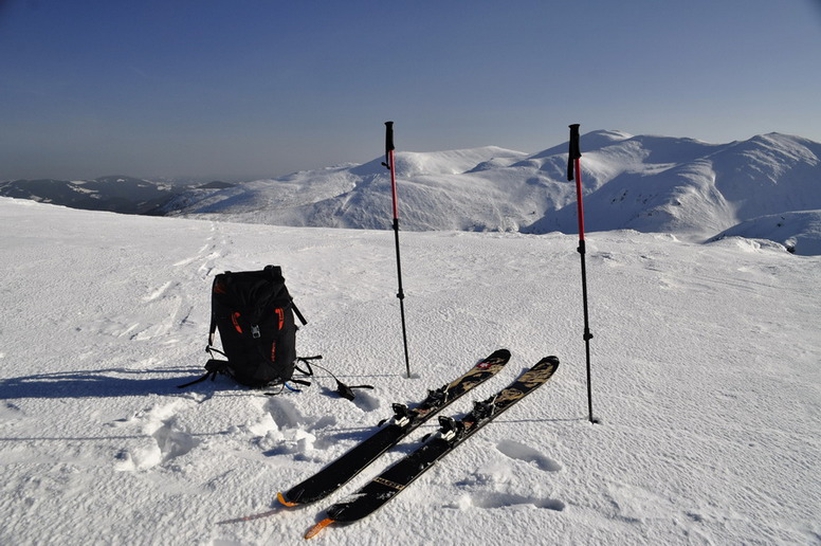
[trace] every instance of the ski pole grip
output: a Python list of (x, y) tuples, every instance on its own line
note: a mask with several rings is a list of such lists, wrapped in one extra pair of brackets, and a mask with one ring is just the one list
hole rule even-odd
[(386, 128), (386, 155), (391, 151), (395, 149), (394, 143), (393, 130), (393, 126), (394, 122), (392, 121), (385, 122)]
[(567, 180), (570, 181), (574, 179), (574, 160), (581, 158), (580, 146), (579, 142), (580, 138), (579, 132), (580, 124), (569, 124), (570, 131), (569, 150), (567, 176)]

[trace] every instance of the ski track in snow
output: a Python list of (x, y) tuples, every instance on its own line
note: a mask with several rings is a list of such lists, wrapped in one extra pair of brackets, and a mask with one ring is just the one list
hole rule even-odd
[[(587, 256), (591, 310), (594, 409), (602, 424), (587, 424), (578, 257), (574, 236), (444, 232), (403, 234), (403, 267), (413, 379), (404, 379), (392, 236), (387, 232), (289, 228), (89, 213), (0, 198), (0, 248), (4, 256), (0, 335), (0, 507), (2, 544), (296, 544), (325, 507), (351, 493), (437, 428), (433, 420), (324, 502), (252, 522), (219, 526), (214, 521), (271, 509), (275, 493), (297, 483), (368, 435), (396, 401), (413, 403), (497, 347), (510, 347), (514, 356), (500, 376), (477, 388), (470, 398), (483, 400), (545, 354), (557, 354), (563, 363), (550, 383), (476, 434), (365, 522), (324, 530), (317, 544), (508, 544), (821, 544), (816, 507), (821, 505), (821, 484), (816, 471), (821, 420), (821, 341), (816, 324), (820, 302), (821, 258), (789, 255), (778, 245), (732, 237), (706, 246), (683, 242), (672, 236), (625, 231), (590, 235)], [(297, 334), (299, 354), (324, 354), (323, 363), (347, 384), (374, 384), (352, 403), (336, 396), (334, 380), (321, 370), (304, 392), (267, 396), (237, 387), (222, 377), (181, 391), (175, 386), (201, 375), (209, 320), (211, 282), (216, 272), (259, 268), (269, 263), (282, 265), (290, 290), (310, 323)], [(470, 400), (459, 401), (445, 412), (455, 416), (470, 409)]]

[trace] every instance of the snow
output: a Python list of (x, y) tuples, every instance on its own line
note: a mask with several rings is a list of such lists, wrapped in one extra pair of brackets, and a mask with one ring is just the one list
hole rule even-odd
[[(414, 402), (500, 346), (514, 353), (507, 369), (446, 411), (456, 415), (503, 386), (543, 355), (557, 354), (562, 364), (551, 382), (486, 427), (370, 518), (346, 527), (330, 527), (313, 541), (319, 544), (821, 544), (821, 480), (817, 471), (821, 442), (821, 335), (816, 324), (821, 301), (821, 257), (791, 254), (775, 242), (731, 236), (703, 245), (673, 235), (623, 230), (587, 234), (587, 261), (591, 325), (593, 407), (602, 424), (588, 424), (577, 236), (553, 233), (402, 232), (401, 240), (412, 379), (405, 379), (398, 309), (393, 234), (383, 231), (288, 227), (174, 218), (135, 217), (0, 198), (0, 246), (3, 258), (0, 340), (0, 462), (3, 474), (0, 513), (1, 544), (297, 544), (327, 506), (349, 494), (436, 428), (429, 423), (330, 498), (308, 507), (241, 524), (215, 525), (216, 521), (271, 509), (276, 491), (288, 489), (345, 451), (391, 414), (391, 402)], [(206, 356), (210, 284), (216, 272), (259, 268), (269, 263), (282, 265), (290, 290), (310, 323), (297, 334), (299, 353), (324, 355), (323, 363), (346, 383), (375, 385), (351, 402), (334, 396), (334, 381), (321, 371), (311, 388), (270, 397), (235, 386), (224, 377), (180, 391), (175, 386), (200, 375)]]
[[(646, 233), (672, 233), (689, 242), (702, 242), (735, 228), (732, 233), (753, 237), (741, 225), (769, 216), (821, 210), (821, 144), (798, 136), (772, 133), (739, 142), (712, 144), (689, 138), (630, 134), (620, 131), (594, 131), (581, 136), (583, 177), (588, 231), (635, 230)], [(403, 208), (402, 228), (413, 231), (497, 231), (542, 234), (558, 231), (573, 234), (577, 228), (575, 185), (566, 180), (567, 147), (566, 143), (532, 154), (490, 146), (472, 149), (429, 152), (396, 151), (396, 171)], [(389, 178), (381, 157), (361, 165), (352, 164), (294, 174), (280, 179), (248, 182), (223, 191), (193, 191), (166, 207), (168, 213), (194, 218), (295, 226), (391, 229), (383, 211), (390, 206)], [(791, 233), (789, 225), (778, 233), (775, 241), (800, 240), (791, 250), (802, 255), (814, 254), (821, 245), (821, 232), (816, 228)]]
[(759, 217), (742, 223), (716, 236), (713, 240), (717, 240), (730, 236), (765, 239), (782, 243), (789, 251), (809, 255), (821, 255), (821, 210), (814, 211), (797, 211)]

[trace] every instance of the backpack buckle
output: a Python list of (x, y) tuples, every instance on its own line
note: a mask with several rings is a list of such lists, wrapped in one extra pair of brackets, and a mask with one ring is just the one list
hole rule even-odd
[(252, 338), (257, 339), (261, 337), (260, 328), (258, 325), (253, 325), (251, 326)]

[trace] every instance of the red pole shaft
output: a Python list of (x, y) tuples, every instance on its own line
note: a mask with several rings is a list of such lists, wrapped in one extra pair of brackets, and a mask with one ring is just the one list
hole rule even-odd
[(584, 222), (581, 165), (580, 159), (581, 155), (579, 143), (579, 124), (570, 125), (571, 131), (570, 135), (568, 161), (568, 181), (575, 179), (577, 195), (577, 211), (579, 231), (579, 244), (578, 249), (581, 259), (582, 293), (583, 301), (584, 334), (587, 374), (588, 408), (590, 422), (595, 423), (599, 421), (593, 416), (592, 403), (590, 352), (590, 340), (593, 336), (590, 331), (589, 323), (585, 257)]
[(395, 172), (395, 163), (394, 150), (388, 150), (388, 165), (391, 175), (392, 197), (392, 209), (394, 221), (397, 221), (399, 217), (398, 208), (398, 203), (397, 188)]
[(407, 338), (404, 307), (404, 294), (402, 284), (400, 252), (399, 237), (399, 228), (398, 205), (397, 188), (395, 172), (395, 163), (393, 133), (393, 121), (385, 122), (386, 128), (386, 148), (387, 164), (382, 163), (390, 170), (391, 176), (391, 180), (393, 223), (393, 228), (395, 236), (396, 256), (398, 284), (398, 290), (397, 297), (400, 302), (400, 311), (401, 315), (403, 340), (407, 377), (411, 377), (409, 362)]
[(582, 183), (581, 167), (580, 158), (575, 158), (575, 177), (577, 196), (577, 204), (578, 220), (580, 241), (584, 241), (584, 219), (583, 206)]

